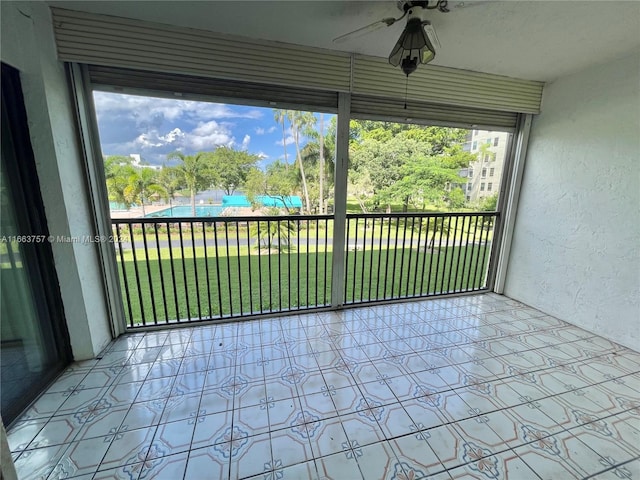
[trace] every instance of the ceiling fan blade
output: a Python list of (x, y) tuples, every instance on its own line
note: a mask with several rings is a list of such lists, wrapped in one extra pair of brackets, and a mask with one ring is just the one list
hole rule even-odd
[(430, 22), (425, 22), (424, 27), (425, 30), (429, 38), (432, 42), (438, 51), (441, 47), (435, 28)]
[(394, 18), (388, 17), (377, 21), (353, 31), (335, 38), (333, 40), (334, 43), (339, 43), (365, 35), (375, 31), (383, 27), (392, 25), (398, 20)]
[(469, 0), (465, 1), (459, 1), (455, 3), (454, 2), (453, 8), (456, 9), (467, 9), (472, 7), (479, 6), (485, 4), (492, 3), (493, 0)]

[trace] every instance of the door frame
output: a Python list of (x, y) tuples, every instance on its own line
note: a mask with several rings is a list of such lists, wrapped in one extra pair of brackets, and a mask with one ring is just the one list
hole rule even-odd
[(7, 175), (10, 182), (19, 188), (12, 189), (12, 200), (19, 211), (18, 220), (20, 229), (27, 235), (39, 235), (48, 240), (38, 243), (22, 243), (21, 246), (27, 259), (27, 272), (33, 290), (40, 293), (43, 301), (35, 302), (36, 313), (41, 324), (48, 323), (54, 335), (50, 342), (57, 351), (57, 361), (39, 381), (29, 386), (20, 405), (14, 405), (7, 411), (2, 412), (3, 420), (10, 424), (38, 395), (73, 359), (62, 299), (49, 236), (49, 232), (30, 136), (19, 71), (3, 62), (1, 66), (2, 84), (1, 94), (2, 100), (2, 121), (3, 129), (13, 146), (16, 158), (21, 161), (5, 161)]

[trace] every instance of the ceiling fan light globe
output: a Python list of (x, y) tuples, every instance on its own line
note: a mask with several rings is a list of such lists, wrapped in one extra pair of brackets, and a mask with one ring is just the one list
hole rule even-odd
[(421, 62), (422, 64), (426, 64), (432, 61), (435, 57), (435, 52), (425, 48), (422, 53)]
[[(424, 64), (428, 63), (434, 59), (436, 53), (432, 43), (423, 27), (423, 23), (420, 19), (411, 17), (389, 56), (389, 63), (394, 66), (400, 66), (407, 76), (416, 69), (418, 63)], [(412, 63), (411, 67), (408, 63)], [(425, 25), (429, 22), (424, 22)]]
[(417, 69), (418, 62), (416, 57), (412, 58), (410, 57), (406, 57), (402, 60), (401, 64), (401, 68), (403, 72), (407, 77)]

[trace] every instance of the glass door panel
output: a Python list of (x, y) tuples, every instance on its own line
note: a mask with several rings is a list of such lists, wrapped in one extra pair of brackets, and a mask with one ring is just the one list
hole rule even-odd
[(68, 344), (60, 302), (58, 286), (53, 265), (40, 192), (30, 187), (37, 185), (34, 159), (31, 150), (17, 72), (2, 64), (2, 124), (0, 179), (0, 359), (1, 414), (5, 422), (10, 423), (59, 372), (70, 359)]

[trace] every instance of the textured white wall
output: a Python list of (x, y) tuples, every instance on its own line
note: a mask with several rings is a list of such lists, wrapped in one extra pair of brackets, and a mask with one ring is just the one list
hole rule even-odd
[[(73, 111), (63, 66), (57, 59), (49, 8), (42, 2), (3, 2), (1, 6), (1, 60), (20, 70), (32, 144), (50, 233), (55, 236), (79, 236), (94, 235), (90, 205), (84, 177), (82, 159), (75, 132)], [(111, 339), (111, 335), (96, 244), (66, 243), (53, 243), (53, 251), (74, 358), (78, 360), (95, 357)]]
[(545, 87), (542, 112), (533, 122), (504, 293), (558, 318), (640, 351), (640, 52), (560, 79)]

